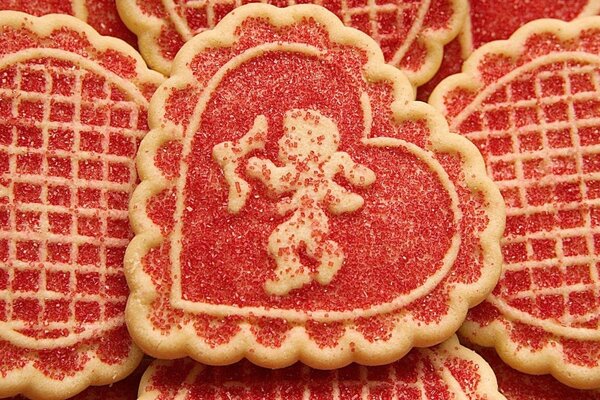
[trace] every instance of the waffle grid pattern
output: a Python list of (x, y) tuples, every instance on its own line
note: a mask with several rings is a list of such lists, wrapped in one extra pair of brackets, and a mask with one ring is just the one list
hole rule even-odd
[(122, 312), (127, 293), (122, 267), (122, 256), (130, 238), (127, 215), (127, 203), (137, 178), (133, 158), (137, 144), (145, 132), (137, 126), (143, 122), (138, 119), (139, 105), (125, 100), (123, 92), (102, 77), (73, 66), (67, 66), (46, 62), (21, 63), (4, 71), (0, 93), (0, 104), (11, 105), (0, 118), (0, 167), (3, 185), (0, 209), (0, 319), (13, 329), (29, 335), (53, 334), (59, 337), (98, 329), (107, 330), (122, 322)]
[(465, 135), (482, 150), (489, 173), (499, 186), (507, 204), (507, 229), (502, 244), (505, 260), (503, 280), (500, 284), (502, 296), (509, 304), (542, 319), (555, 319), (569, 326), (596, 326), (599, 307), (600, 283), (598, 274), (600, 247), (600, 103), (600, 72), (597, 67), (563, 62), (555, 68), (543, 68), (502, 87), (484, 101), (479, 118), (482, 129)]
[[(260, 394), (260, 398), (273, 400), (322, 398), (331, 400), (350, 398), (365, 399), (378, 398), (405, 399), (428, 398), (427, 390), (423, 383), (429, 381), (427, 376), (431, 373), (425, 365), (417, 359), (413, 359), (410, 367), (398, 367), (394, 364), (380, 367), (366, 367), (354, 365), (336, 371), (324, 371), (312, 370), (307, 367), (292, 367), (287, 369), (259, 374), (260, 370), (244, 363), (241, 367), (229, 367), (225, 369), (207, 368), (197, 365), (192, 369), (185, 382), (176, 393), (171, 393), (173, 398), (190, 399), (202, 398), (210, 393), (211, 398), (220, 399), (253, 397)], [(436, 380), (429, 380), (434, 384)], [(278, 382), (277, 386), (272, 384)]]

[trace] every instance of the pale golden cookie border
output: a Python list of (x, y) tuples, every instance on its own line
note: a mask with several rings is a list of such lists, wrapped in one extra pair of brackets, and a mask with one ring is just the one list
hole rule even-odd
[[(170, 18), (167, 20), (145, 14), (138, 5), (138, 0), (116, 0), (118, 12), (126, 26), (137, 35), (140, 51), (144, 58), (151, 67), (167, 76), (174, 72), (173, 68), (174, 62), (169, 61), (160, 54), (160, 49), (157, 43), (162, 29), (172, 24), (175, 29), (181, 37), (193, 35), (183, 35), (180, 25)], [(468, 15), (468, 0), (448, 0), (452, 5), (453, 15), (447, 28), (438, 30), (424, 29), (422, 24), (413, 35), (412, 42), (406, 47), (404, 54), (413, 43), (418, 43), (427, 49), (426, 60), (418, 71), (403, 71), (415, 87), (425, 84), (433, 77), (441, 65), (443, 58), (443, 52), (444, 46), (458, 36)], [(165, 1), (172, 3), (171, 0), (160, 0), (166, 14), (175, 14), (176, 10), (166, 10), (173, 4), (165, 5)], [(427, 5), (425, 13), (421, 18), (423, 23), (431, 5)], [(426, 0), (430, 3), (435, 0)]]
[[(91, 359), (87, 361), (84, 368), (73, 376), (67, 377), (61, 381), (50, 378), (34, 367), (30, 361), (24, 368), (11, 370), (6, 376), (0, 378), (0, 396), (11, 396), (22, 394), (32, 399), (57, 400), (70, 397), (80, 392), (89, 386), (103, 385), (112, 383), (124, 378), (133, 372), (142, 359), (143, 353), (132, 341), (129, 358), (119, 365), (111, 365), (101, 362), (95, 355), (95, 350), (89, 349), (79, 353), (87, 353)], [(123, 41), (117, 38), (102, 36), (85, 23), (75, 17), (55, 14), (41, 17), (35, 17), (24, 13), (13, 11), (0, 11), (0, 25), (4, 27), (11, 27), (28, 29), (42, 37), (48, 36), (55, 29), (66, 27), (83, 34), (93, 47), (99, 51), (111, 49), (132, 58), (136, 65), (136, 79), (131, 81), (138, 85), (147, 84), (159, 85), (164, 78), (159, 74), (148, 69), (140, 55), (136, 51)]]
[(407, 75), (413, 86), (417, 87), (425, 84), (434, 77), (442, 64), (444, 52), (444, 47), (453, 40), (458, 37), (468, 16), (468, 0), (449, 0), (453, 3), (454, 16), (447, 30), (443, 31), (420, 31), (413, 40), (413, 44), (416, 42), (426, 47), (427, 51), (426, 61), (418, 72), (406, 71), (398, 67), (401, 71)]
[[(439, 343), (452, 335), (464, 320), (468, 308), (480, 303), (492, 289), (499, 277), (501, 261), (499, 241), (504, 229), (504, 202), (498, 190), (485, 173), (483, 159), (474, 145), (459, 135), (449, 133), (444, 117), (424, 103), (414, 102), (414, 89), (398, 69), (384, 63), (382, 52), (373, 40), (358, 30), (345, 27), (334, 14), (314, 5), (301, 5), (280, 9), (271, 5), (253, 4), (239, 8), (227, 16), (216, 29), (201, 34), (184, 46), (176, 58), (174, 74), (157, 92), (151, 102), (149, 121), (154, 130), (143, 140), (137, 158), (139, 172), (142, 182), (135, 191), (130, 204), (130, 217), (136, 236), (128, 248), (126, 255), (126, 273), (131, 291), (127, 309), (127, 318), (131, 333), (141, 347), (153, 356), (171, 359), (189, 355), (208, 364), (221, 365), (233, 363), (244, 357), (259, 365), (270, 367), (284, 367), (300, 360), (313, 367), (327, 369), (339, 367), (355, 361), (368, 365), (389, 363), (406, 354), (411, 347), (424, 347)], [(199, 340), (192, 326), (187, 325), (166, 334), (156, 333), (147, 317), (156, 294), (149, 276), (144, 273), (141, 264), (142, 257), (162, 240), (160, 231), (145, 214), (146, 199), (168, 184), (153, 164), (153, 153), (161, 143), (173, 138), (173, 126), (165, 126), (162, 118), (165, 111), (163, 106), (171, 88), (180, 87), (195, 79), (188, 67), (190, 60), (205, 47), (224, 46), (225, 38), (232, 40), (234, 31), (241, 21), (250, 16), (259, 16), (267, 19), (276, 26), (288, 25), (308, 17), (328, 27), (331, 40), (361, 47), (371, 58), (365, 67), (375, 79), (386, 79), (393, 82), (396, 100), (392, 106), (396, 120), (418, 117), (427, 120), (438, 146), (461, 155), (464, 162), (465, 180), (474, 193), (479, 191), (487, 205), (486, 212), (490, 222), (481, 236), (484, 258), (481, 280), (471, 285), (456, 284), (451, 294), (451, 312), (439, 325), (423, 328), (420, 322), (406, 318), (397, 325), (390, 340), (384, 343), (372, 344), (356, 331), (347, 330), (335, 348), (322, 349), (310, 339), (303, 327), (293, 327), (285, 343), (277, 349), (268, 348), (258, 343), (247, 323), (240, 324), (241, 331), (226, 345), (213, 347)]]
[[(514, 328), (513, 320), (502, 316), (484, 327), (472, 321), (465, 321), (460, 331), (468, 340), (478, 345), (495, 348), (503, 360), (510, 366), (520, 371), (535, 375), (550, 374), (566, 385), (581, 389), (592, 389), (600, 387), (600, 364), (593, 368), (585, 368), (565, 361), (562, 345), (558, 339), (564, 337), (551, 332), (547, 332), (552, 338), (542, 350), (533, 352), (511, 341), (511, 328)], [(478, 68), (485, 57), (490, 54), (504, 55), (514, 59), (523, 54), (523, 46), (530, 36), (542, 33), (550, 33), (565, 41), (580, 36), (583, 31), (592, 28), (600, 30), (600, 17), (594, 16), (568, 22), (554, 19), (543, 19), (530, 22), (519, 29), (507, 40), (490, 42), (477, 49), (463, 65), (462, 73), (453, 75), (443, 80), (434, 90), (429, 100), (430, 104), (447, 115), (444, 99), (446, 94), (459, 88), (475, 93), (487, 85), (480, 79)], [(527, 62), (535, 62), (539, 57)], [(577, 53), (570, 50), (570, 54)]]

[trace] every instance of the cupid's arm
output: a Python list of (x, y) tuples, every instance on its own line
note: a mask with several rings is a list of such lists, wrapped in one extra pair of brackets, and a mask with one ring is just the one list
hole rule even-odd
[(293, 170), (288, 166), (278, 167), (270, 160), (261, 159), (256, 157), (251, 157), (248, 161), (246, 169), (248, 176), (260, 180), (269, 190), (279, 194), (287, 192), (293, 189), (292, 182), (291, 183)]
[(255, 118), (253, 126), (243, 137), (236, 141), (229, 141), (218, 144), (213, 147), (213, 157), (217, 163), (221, 166), (225, 179), (229, 187), (228, 206), (228, 211), (232, 213), (238, 213), (245, 204), (250, 191), (250, 186), (237, 172), (240, 161), (250, 153), (256, 150), (265, 148), (268, 126), (267, 120), (264, 115), (260, 115)]
[(361, 164), (354, 162), (348, 153), (344, 152), (336, 152), (327, 163), (324, 167), (325, 173), (331, 178), (340, 173), (343, 175), (346, 180), (355, 186), (359, 186), (362, 187), (371, 185), (375, 181), (376, 175), (371, 169)]

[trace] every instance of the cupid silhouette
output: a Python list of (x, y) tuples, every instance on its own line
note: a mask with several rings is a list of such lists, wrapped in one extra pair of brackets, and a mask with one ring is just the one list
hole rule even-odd
[[(344, 262), (344, 254), (339, 244), (327, 238), (329, 231), (329, 218), (325, 210), (334, 215), (356, 211), (363, 206), (364, 200), (360, 195), (353, 193), (336, 183), (334, 179), (339, 173), (353, 186), (364, 187), (371, 185), (375, 180), (375, 173), (365, 166), (354, 162), (348, 153), (339, 151), (340, 135), (336, 125), (332, 120), (313, 110), (290, 110), (284, 116), (284, 133), (278, 142), (279, 167), (273, 161), (252, 157), (248, 159), (245, 172), (249, 177), (259, 180), (270, 192), (280, 196), (292, 194), (281, 199), (277, 205), (280, 215), (292, 214), (289, 219), (279, 225), (269, 236), (268, 251), (276, 263), (276, 278), (265, 282), (265, 290), (272, 295), (284, 295), (309, 283), (313, 279), (323, 285), (329, 284)], [(266, 117), (259, 115), (248, 133), (235, 142), (224, 142), (213, 147), (213, 155), (221, 167), (229, 187), (228, 211), (237, 214), (245, 204), (251, 189), (249, 184), (238, 172), (241, 161), (252, 152), (265, 147), (268, 129)], [(303, 248), (307, 255), (319, 263), (314, 274), (301, 262), (300, 253)]]

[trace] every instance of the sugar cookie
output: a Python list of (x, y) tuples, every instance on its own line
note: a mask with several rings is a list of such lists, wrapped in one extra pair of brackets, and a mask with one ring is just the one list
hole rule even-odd
[(572, 0), (568, 1), (546, 0), (525, 1), (521, 0), (468, 0), (468, 13), (460, 33), (454, 40), (444, 47), (444, 56), (439, 69), (433, 78), (419, 89), (418, 98), (426, 102), (433, 89), (445, 78), (460, 72), (463, 63), (477, 48), (490, 41), (507, 39), (519, 28), (525, 24), (534, 20), (544, 18), (552, 18), (567, 21), (600, 13), (600, 0)]
[(0, 0), (0, 10), (5, 10), (20, 11), (37, 16), (41, 16), (53, 13), (71, 15), (76, 17), (86, 22), (103, 35), (116, 37), (126, 41), (133, 46), (137, 47), (137, 41), (136, 37), (123, 23), (118, 14), (115, 0)]
[(475, 147), (465, 139), (449, 133), (443, 117), (426, 104), (413, 102), (414, 90), (400, 70), (386, 64), (375, 42), (360, 31), (344, 27), (332, 13), (312, 4), (279, 9), (273, 6), (255, 4), (237, 8), (212, 31), (200, 34), (180, 51), (172, 77), (154, 95), (149, 112), (152, 131), (143, 141), (136, 161), (142, 182), (134, 194), (130, 209), (135, 236), (126, 253), (126, 272), (132, 292), (127, 309), (128, 326), (139, 346), (158, 359), (190, 356), (208, 364), (231, 364), (244, 356), (265, 367), (285, 367), (300, 359), (313, 367), (335, 368), (353, 361), (380, 365), (400, 358), (414, 346), (434, 345), (448, 338), (460, 326), (468, 308), (483, 300), (498, 278), (501, 261), (499, 241), (505, 221), (501, 195), (486, 175), (483, 162)]
[(542, 20), (526, 25), (507, 41), (493, 42), (480, 48), (465, 64), (464, 73), (447, 78), (432, 94), (431, 102), (446, 114), (451, 130), (467, 137), (477, 145), (486, 160), (488, 171), (502, 192), (507, 206), (507, 223), (502, 245), (504, 260), (503, 275), (493, 294), (472, 312), (462, 332), (472, 341), (483, 346), (495, 346), (510, 366), (534, 374), (550, 373), (566, 384), (581, 388), (600, 387), (600, 288), (598, 259), (600, 254), (600, 108), (600, 18), (591, 17), (569, 23), (553, 20)]
[(476, 348), (477, 353), (481, 355), (489, 364), (493, 370), (498, 382), (499, 390), (508, 400), (563, 400), (567, 399), (580, 400), (600, 400), (600, 391), (596, 390), (585, 390), (575, 389), (562, 384), (552, 377), (548, 375), (535, 376), (522, 373), (506, 365), (493, 349), (487, 348)]
[(428, 349), (414, 349), (404, 358), (390, 365), (379, 367), (366, 367), (353, 364), (340, 370), (328, 371), (313, 370), (299, 364), (280, 370), (269, 370), (257, 367), (245, 361), (228, 367), (207, 367), (188, 359), (169, 361), (155, 361), (146, 372), (142, 381), (139, 400), (168, 400), (172, 399), (203, 400), (211, 398), (233, 399), (283, 399), (290, 400), (313, 399), (330, 400), (353, 399), (420, 399), (425, 400), (446, 399), (483, 400), (506, 400), (498, 391), (494, 374), (484, 360), (474, 352), (460, 345), (455, 336), (442, 344)]
[(0, 121), (0, 397), (21, 394), (38, 399), (56, 399), (69, 397), (90, 385), (109, 384), (129, 374), (141, 359), (141, 352), (131, 341), (125, 325), (124, 311), (128, 291), (123, 271), (123, 255), (132, 235), (128, 223), (128, 201), (137, 181), (134, 159), (138, 143), (148, 130), (146, 117), (149, 98), (162, 80), (161, 74), (149, 71), (140, 56), (122, 41), (101, 36), (75, 17), (54, 15), (39, 18), (13, 11), (1, 11), (0, 16)]

